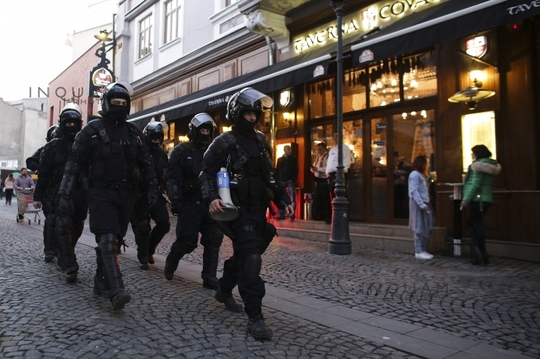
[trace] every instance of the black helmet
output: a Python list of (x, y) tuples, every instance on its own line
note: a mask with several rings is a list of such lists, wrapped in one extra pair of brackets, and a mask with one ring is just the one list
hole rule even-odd
[[(60, 135), (69, 139), (73, 139), (77, 133), (81, 130), (82, 126), (82, 111), (78, 104), (70, 102), (66, 104), (60, 113), (58, 123), (59, 121), (59, 135)], [(73, 123), (75, 126), (67, 126), (68, 123)]]
[[(189, 129), (188, 134), (188, 138), (192, 141), (199, 145), (209, 145), (214, 135), (215, 130), (217, 126), (216, 125), (211, 116), (206, 113), (199, 113), (193, 117), (188, 126)], [(207, 128), (210, 132), (207, 136), (200, 133), (200, 128)]]
[[(162, 145), (164, 138), (164, 132), (168, 130), (168, 126), (166, 122), (153, 121), (148, 123), (146, 127), (142, 130), (145, 137), (147, 145), (152, 146), (158, 146)], [(159, 145), (151, 141), (155, 139), (159, 139)]]
[(58, 125), (53, 125), (47, 130), (46, 141), (48, 142), (57, 137), (57, 131), (59, 127)]
[[(100, 100), (101, 106), (101, 113), (104, 117), (111, 116), (114, 120), (119, 121), (125, 121), (130, 112), (131, 102), (131, 98), (130, 93), (127, 88), (123, 85), (119, 83), (111, 83), (105, 87)], [(118, 98), (123, 99), (127, 101), (127, 106), (112, 105), (110, 101), (114, 98)]]
[(273, 104), (273, 100), (268, 96), (250, 87), (247, 87), (232, 95), (227, 104), (227, 118), (233, 125), (239, 125), (241, 121), (238, 120), (243, 119), (243, 112), (252, 111), (257, 114), (257, 120), (255, 124), (259, 121), (263, 110), (270, 108)]

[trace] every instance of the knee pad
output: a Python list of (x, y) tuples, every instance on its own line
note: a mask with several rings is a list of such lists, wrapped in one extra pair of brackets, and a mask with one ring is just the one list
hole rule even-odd
[(259, 275), (261, 270), (262, 262), (261, 256), (258, 254), (251, 254), (247, 256), (244, 262), (244, 272), (246, 279), (250, 282), (255, 282), (259, 279)]
[(106, 234), (104, 235), (100, 235), (98, 238), (98, 247), (102, 254), (108, 254), (117, 253), (117, 250), (119, 242), (117, 236), (113, 234)]

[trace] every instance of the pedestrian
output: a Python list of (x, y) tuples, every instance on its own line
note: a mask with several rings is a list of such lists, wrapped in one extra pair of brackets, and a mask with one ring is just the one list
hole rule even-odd
[(60, 208), (60, 196), (58, 191), (62, 181), (66, 164), (71, 153), (75, 137), (82, 127), (82, 111), (76, 103), (67, 103), (61, 111), (59, 117), (59, 127), (57, 131), (57, 136), (46, 144), (41, 152), (39, 166), (39, 177), (34, 194), (34, 207), (41, 208), (48, 205), (46, 221), (54, 221), (53, 226), (55, 233), (43, 233), (51, 236), (44, 237), (44, 253), (46, 262), (52, 262), (55, 254), (58, 250), (58, 262), (65, 274), (67, 282), (76, 282), (79, 266), (77, 262), (74, 249), (78, 240), (82, 234), (84, 227), (84, 222), (87, 216), (88, 208), (86, 191), (80, 178), (73, 186), (71, 193), (74, 206), (67, 210)]
[(314, 220), (324, 220), (327, 224), (331, 223), (332, 214), (330, 189), (326, 172), (328, 156), (327, 146), (324, 142), (320, 142), (316, 147), (317, 155), (310, 169), (310, 170), (314, 177), (315, 185), (315, 211)]
[(192, 252), (197, 246), (199, 233), (201, 233), (201, 244), (204, 248), (203, 255), (203, 266), (201, 275), (203, 280), (203, 287), (211, 289), (218, 289), (218, 281), (216, 275), (218, 264), (220, 247), (223, 239), (223, 234), (217, 222), (209, 216), (208, 207), (203, 200), (198, 180), (198, 176), (202, 168), (203, 155), (212, 141), (216, 127), (215, 122), (207, 113), (199, 113), (193, 117), (188, 126), (188, 137), (191, 142), (183, 142), (177, 145), (173, 150), (170, 157), (169, 168), (166, 174), (168, 191), (170, 194), (172, 213), (178, 216), (176, 231), (176, 238), (167, 257), (164, 272), (166, 279), (172, 280), (180, 260), (185, 255)]
[(5, 205), (11, 205), (13, 192), (14, 190), (14, 181), (15, 181), (14, 177), (12, 173), (10, 173), (7, 177), (4, 183), (5, 188), (6, 201)]
[(414, 231), (414, 240), (415, 258), (422, 259), (432, 259), (434, 256), (427, 252), (426, 248), (433, 225), (434, 220), (433, 213), (433, 209), (431, 205), (428, 190), (428, 175), (429, 161), (426, 156), (420, 155), (415, 158), (412, 165), (412, 171), (409, 176), (408, 181), (409, 211), (409, 228)]
[(94, 280), (94, 293), (110, 299), (113, 310), (122, 309), (131, 299), (131, 294), (125, 289), (117, 257), (121, 241), (125, 236), (136, 196), (137, 186), (141, 177), (148, 185), (149, 208), (155, 204), (159, 196), (154, 169), (151, 164), (144, 136), (137, 126), (127, 121), (131, 105), (131, 96), (125, 85), (118, 83), (111, 83), (104, 88), (100, 101), (101, 107), (100, 118), (90, 121), (76, 136), (71, 155), (66, 165), (64, 178), (60, 188), (61, 202), (67, 204), (61, 207), (69, 207), (74, 185), (80, 180), (89, 182), (88, 199), (90, 222), (90, 229), (96, 238), (97, 271)]
[[(17, 193), (22, 194), (29, 194), (33, 190), (35, 185), (33, 179), (29, 176), (26, 168), (21, 168), (20, 172), (20, 176), (15, 179), (13, 186)], [(24, 197), (19, 195), (18, 200), (18, 220), (21, 221), (24, 219), (24, 214), (29, 203), (22, 199)]]
[(0, 200), (2, 200), (4, 195), (5, 189), (4, 179), (3, 181), (0, 177)]
[[(152, 121), (144, 128), (143, 133), (148, 149), (151, 161), (157, 177), (157, 182), (160, 194), (155, 205), (150, 208), (148, 202), (148, 184), (144, 181), (139, 181), (139, 187), (140, 191), (135, 202), (131, 222), (134, 229), (137, 246), (137, 255), (139, 262), (139, 268), (143, 270), (149, 270), (148, 264), (155, 264), (153, 256), (158, 245), (170, 229), (169, 214), (165, 197), (161, 194), (165, 192), (165, 186), (164, 173), (168, 167), (168, 160), (167, 155), (162, 147), (164, 136), (164, 131), (168, 130), (168, 125), (164, 122), (160, 122)], [(151, 219), (155, 224), (152, 228), (151, 224)]]
[[(296, 157), (292, 156), (292, 149), (290, 145), (286, 145), (284, 148), (284, 152), (283, 156), (278, 159), (277, 164), (277, 171), (279, 179), (283, 187), (287, 189), (291, 202), (293, 208), (294, 210), (296, 206), (295, 195), (296, 185), (296, 181), (298, 173), (298, 166)], [(284, 209), (279, 209), (279, 215), (278, 219), (285, 219), (284, 213)], [(289, 217), (290, 221), (294, 221), (295, 217), (294, 211)]]
[[(43, 235), (45, 259), (46, 262), (52, 262), (55, 256), (58, 256), (58, 249), (56, 245), (55, 228), (55, 219), (53, 214), (51, 215), (53, 211), (53, 205), (50, 201), (52, 196), (48, 193), (49, 189), (57, 192), (58, 188), (54, 189), (49, 184), (43, 194), (41, 201), (41, 206), (44, 216), (45, 216), (43, 230)], [(42, 146), (36, 150), (36, 152), (26, 159), (26, 163), (27, 167), (38, 174), (38, 178), (42, 178), (39, 173), (39, 170), (41, 154), (45, 146)], [(57, 137), (57, 131), (59, 127), (58, 125), (53, 125), (47, 130), (46, 141), (47, 143)], [(68, 151), (71, 152), (71, 147)], [(36, 183), (36, 189), (38, 186)]]
[[(330, 194), (331, 192), (332, 197), (335, 197), (335, 190), (336, 178), (338, 162), (338, 134), (334, 132), (333, 139), (334, 144), (329, 151), (328, 155), (326, 171), (327, 176), (329, 184)], [(344, 178), (343, 179), (343, 183), (347, 186), (346, 175), (351, 164), (351, 156), (350, 149), (344, 144), (342, 144), (342, 161)]]
[(493, 197), (492, 188), (495, 176), (501, 172), (501, 167), (496, 160), (491, 159), (492, 153), (485, 145), (481, 144), (472, 147), (472, 163), (468, 168), (465, 178), (463, 194), (461, 205), (462, 208), (468, 207), (468, 214), (467, 225), (471, 239), (471, 263), (476, 266), (483, 261), (485, 265), (489, 264), (489, 259), (486, 248), (486, 236), (483, 224), (483, 218), (493, 202)]
[(201, 184), (203, 197), (209, 206), (210, 216), (218, 216), (223, 213), (226, 206), (217, 189), (217, 174), (223, 167), (227, 172), (226, 176), (230, 178), (231, 196), (234, 205), (239, 207), (239, 217), (226, 223), (224, 232), (231, 238), (233, 245), (233, 255), (225, 262), (223, 275), (219, 280), (219, 288), (214, 297), (231, 311), (241, 311), (241, 306), (237, 304), (232, 296), (232, 290), (237, 285), (245, 307), (245, 311), (248, 316), (247, 330), (255, 339), (271, 339), (273, 332), (265, 324), (262, 312), (262, 299), (265, 294), (265, 286), (260, 274), (262, 263), (261, 256), (275, 234), (275, 228), (267, 225), (266, 212), (270, 199), (280, 208), (285, 210), (285, 215), (292, 215), (294, 211), (286, 191), (275, 177), (276, 173), (271, 156), (272, 151), (264, 135), (254, 129), (261, 118), (263, 109), (273, 106), (272, 99), (260, 92), (248, 87), (232, 95), (227, 104), (227, 118), (233, 125), (232, 130), (221, 134), (212, 143), (204, 154), (203, 169), (199, 178)]

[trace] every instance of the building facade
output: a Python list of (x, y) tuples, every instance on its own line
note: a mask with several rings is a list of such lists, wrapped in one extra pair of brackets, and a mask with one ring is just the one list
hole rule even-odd
[(40, 98), (24, 99), (17, 101), (10, 101), (4, 102), (0, 97), (0, 113), (2, 114), (3, 124), (2, 130), (3, 136), (0, 146), (0, 167), (2, 180), (10, 173), (26, 166), (26, 158), (30, 157), (37, 149), (46, 143), (46, 135), (48, 127), (46, 112), (47, 98)]
[[(135, 89), (131, 120), (143, 127), (150, 119), (168, 121), (170, 130), (167, 138), (171, 147), (185, 138), (188, 122), (195, 113), (203, 111), (210, 113), (222, 129), (229, 125), (224, 118), (227, 97), (244, 86), (251, 86), (274, 97), (274, 106), (259, 128), (271, 138), (278, 158), (283, 145), (292, 144), (299, 163), (298, 187), (307, 192), (314, 190), (309, 168), (314, 159), (316, 143), (324, 142), (331, 147), (333, 132), (342, 131), (344, 142), (351, 151), (353, 162), (348, 173), (349, 218), (353, 221), (406, 225), (408, 220), (407, 180), (412, 160), (419, 154), (431, 158), (432, 184), (430, 190), (437, 209), (437, 225), (447, 228), (449, 238), (468, 235), (461, 213), (456, 213), (453, 196), (470, 162), (470, 147), (480, 143), (487, 145), (504, 168), (494, 184), (495, 200), (485, 219), (490, 249), (494, 255), (538, 261), (540, 257), (540, 225), (537, 220), (540, 209), (540, 133), (538, 126), (540, 8), (534, 3), (515, 0), (427, 1), (346, 1), (342, 30), (344, 59), (343, 88), (343, 128), (337, 128), (336, 73), (337, 26), (335, 13), (329, 2), (259, 0), (230, 2), (216, 1), (199, 2), (208, 12), (193, 11), (185, 1), (127, 1), (122, 4), (122, 42), (130, 51), (122, 54), (122, 72)], [(182, 28), (180, 39), (167, 43), (169, 9), (178, 8), (176, 23)]]

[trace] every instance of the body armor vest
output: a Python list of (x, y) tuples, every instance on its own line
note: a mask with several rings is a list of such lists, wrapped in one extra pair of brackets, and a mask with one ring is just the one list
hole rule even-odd
[(135, 186), (141, 176), (137, 160), (138, 156), (139, 147), (144, 145), (134, 125), (130, 123), (126, 123), (126, 128), (119, 130), (125, 132), (115, 134), (115, 137), (109, 135), (100, 120), (95, 120), (88, 123), (88, 126), (92, 128), (98, 136), (92, 136), (92, 147), (89, 174), (89, 179), (92, 184), (97, 186), (109, 184), (125, 183)]

